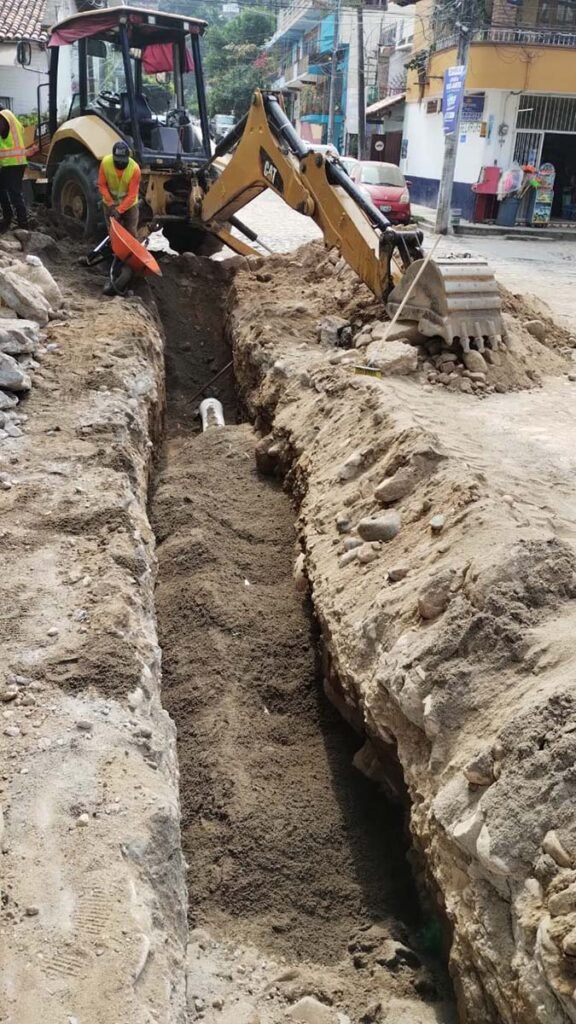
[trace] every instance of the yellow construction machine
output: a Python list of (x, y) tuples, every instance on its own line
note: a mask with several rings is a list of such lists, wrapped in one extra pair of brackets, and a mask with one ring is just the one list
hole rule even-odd
[[(47, 124), (38, 119), (38, 151), (31, 162), (31, 175), (63, 219), (75, 223), (87, 237), (97, 231), (102, 217), (96, 181), (99, 162), (120, 138), (128, 142), (142, 170), (141, 227), (162, 226), (174, 247), (207, 255), (223, 243), (240, 254), (253, 254), (257, 236), (237, 218), (238, 211), (267, 188), (320, 227), (327, 247), (336, 249), (393, 316), (401, 308), (403, 318), (416, 321), (423, 334), (459, 340), (463, 348), (498, 347), (502, 332), (499, 296), (494, 276), (485, 262), (471, 259), (426, 260), (422, 248), (422, 234), (415, 228), (395, 229), (351, 179), (336, 156), (319, 152), (300, 139), (276, 95), (255, 92), (249, 112), (215, 147), (210, 139), (200, 43), (207, 24), (197, 19), (129, 7), (109, 7), (74, 15), (55, 25), (50, 38), (49, 115)], [(78, 57), (78, 87), (65, 117), (59, 118), (61, 50), (72, 47)], [(149, 101), (151, 84), (168, 79), (172, 103), (155, 113)]]

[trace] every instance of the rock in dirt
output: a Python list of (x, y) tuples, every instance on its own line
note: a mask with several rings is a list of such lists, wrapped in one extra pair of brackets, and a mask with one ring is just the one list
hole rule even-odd
[(351, 530), (352, 526), (352, 522), (349, 514), (345, 512), (339, 512), (336, 517), (336, 525), (338, 532), (342, 534), (347, 533)]
[(438, 534), (443, 530), (445, 523), (445, 516), (441, 514), (434, 515), (430, 521), (430, 527), (433, 534)]
[(14, 395), (7, 394), (4, 390), (0, 390), (0, 410), (11, 409), (17, 406), (18, 402), (18, 398)]
[(466, 367), (469, 371), (486, 373), (487, 369), (487, 364), (482, 354), (474, 350), (471, 350), (463, 354), (463, 360)]
[(6, 422), (4, 426), (4, 430), (9, 437), (16, 438), (22, 436), (23, 432), (18, 425), (12, 422)]
[(40, 289), (31, 282), (21, 277), (13, 268), (0, 270), (0, 297), (19, 317), (36, 321), (42, 325), (46, 325), (50, 319), (51, 308)]
[(278, 468), (280, 449), (279, 445), (275, 444), (273, 437), (270, 435), (260, 439), (255, 448), (255, 458), (258, 469), (263, 475), (270, 476), (274, 475)]
[(0, 252), (12, 254), (22, 251), (22, 246), (18, 239), (5, 237), (0, 237)]
[(418, 599), (418, 610), (422, 618), (427, 620), (431, 620), (436, 618), (444, 612), (448, 606), (450, 600), (451, 584), (451, 574), (439, 574), (429, 580), (420, 593)]
[(549, 912), (552, 917), (565, 916), (572, 913), (576, 910), (576, 882), (561, 891), (553, 894), (548, 901), (548, 908)]
[(416, 484), (417, 480), (415, 472), (409, 468), (401, 468), (394, 475), (384, 480), (375, 490), (374, 495), (376, 499), (380, 504), (385, 505), (393, 503), (403, 498), (412, 492)]
[(35, 352), (39, 339), (39, 333), (38, 324), (32, 320), (0, 319), (0, 351), (11, 355), (30, 354)]
[(285, 1016), (298, 1024), (336, 1024), (336, 1015), (332, 1009), (311, 996), (305, 996), (287, 1010)]
[(324, 319), (319, 326), (319, 338), (321, 343), (326, 345), (339, 346), (343, 344), (348, 344), (351, 340), (351, 329), (349, 321), (336, 315), (332, 315)]
[(543, 322), (537, 319), (533, 319), (524, 322), (523, 326), (531, 335), (541, 342), (545, 342), (547, 334), (546, 328)]
[(339, 562), (340, 566), (343, 567), (357, 560), (359, 548), (360, 548), (361, 544), (359, 546), (346, 550), (344, 554), (341, 555)]
[[(30, 377), (23, 372), (19, 367), (17, 361), (11, 356), (5, 353), (0, 352), (0, 388), (5, 388), (17, 392), (29, 391), (31, 387), (31, 382)], [(8, 408), (12, 406), (7, 405)]]
[(401, 580), (405, 578), (409, 571), (409, 568), (404, 566), (400, 566), (392, 568), (388, 572), (388, 577), (389, 581), (393, 583)]
[(361, 451), (357, 451), (352, 453), (340, 467), (337, 471), (337, 479), (341, 482), (346, 482), (355, 478), (362, 471), (364, 464), (364, 457)]
[(402, 339), (411, 345), (417, 346), (423, 344), (425, 338), (418, 329), (413, 322), (399, 320), (392, 327), (388, 321), (376, 321), (371, 325), (372, 336), (374, 340), (385, 340), (391, 342)]
[(25, 260), (14, 265), (12, 269), (24, 280), (29, 282), (39, 289), (48, 304), (52, 309), (57, 310), (63, 306), (63, 297), (59, 286), (37, 255), (27, 255)]
[(53, 237), (43, 232), (25, 229), (18, 229), (13, 232), (26, 253), (35, 255), (49, 251), (55, 251), (59, 248)]
[(564, 954), (569, 957), (576, 957), (576, 929), (574, 929), (568, 933), (563, 940), (562, 947)]
[(383, 375), (398, 376), (408, 375), (417, 371), (418, 361), (418, 351), (402, 341), (398, 340), (393, 342), (387, 341), (373, 342), (367, 349), (369, 364), (379, 369)]
[(360, 520), (357, 527), (358, 534), (363, 540), (370, 541), (380, 541), (389, 542), (397, 535), (401, 527), (401, 521), (400, 516), (396, 511), (392, 511), (384, 515), (376, 518), (370, 517), (366, 517)]
[(550, 830), (546, 835), (542, 843), (542, 850), (554, 859), (557, 864), (563, 867), (572, 867), (572, 858), (566, 850), (559, 839), (557, 834), (554, 830)]
[(470, 760), (466, 765), (464, 769), (464, 774), (467, 780), (471, 785), (478, 786), (489, 786), (495, 781), (494, 770), (494, 763), (491, 754), (487, 751), (482, 751)]
[(378, 550), (372, 544), (366, 543), (357, 549), (357, 560), (362, 564), (368, 564), (378, 559), (379, 554)]

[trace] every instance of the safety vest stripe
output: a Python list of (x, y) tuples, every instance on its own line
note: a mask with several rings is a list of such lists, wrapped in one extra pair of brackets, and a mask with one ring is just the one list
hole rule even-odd
[(22, 127), (20, 123), (13, 113), (7, 109), (2, 109), (0, 113), (8, 123), (9, 129), (9, 133), (6, 139), (0, 138), (0, 166), (9, 162), (19, 164), (26, 164), (26, 148), (24, 142), (24, 136)]

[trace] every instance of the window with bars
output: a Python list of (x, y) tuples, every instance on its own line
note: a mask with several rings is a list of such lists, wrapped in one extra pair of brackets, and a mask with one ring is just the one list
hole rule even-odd
[(514, 155), (513, 159), (521, 165), (530, 164), (535, 166), (539, 166), (544, 134), (543, 132), (517, 132), (515, 139)]
[(559, 96), (523, 95), (520, 99), (520, 105), (517, 117), (516, 130), (521, 131), (576, 132), (576, 97)]

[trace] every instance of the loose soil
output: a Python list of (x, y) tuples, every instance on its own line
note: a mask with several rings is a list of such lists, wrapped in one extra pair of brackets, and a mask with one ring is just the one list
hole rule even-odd
[[(248, 424), (194, 433), (190, 395), (207, 379), (207, 369), (230, 358), (224, 337), (226, 282), (221, 268), (206, 264), (184, 282), (177, 266), (159, 301), (167, 333), (168, 393), (166, 439), (151, 511), (158, 547), (157, 617), (163, 657), (163, 702), (178, 726), (184, 849), (189, 866), (190, 923), (224, 942), (258, 948), (260, 958), (307, 964), (316, 971), (313, 989), (359, 1019), (378, 994), (416, 995), (418, 955), (394, 975), (371, 959), (386, 938), (417, 945), (419, 910), (406, 858), (402, 810), (387, 803), (380, 791), (352, 768), (352, 756), (361, 744), (323, 695), (317, 655), (317, 639), (306, 596), (297, 591), (292, 570), (297, 552), (293, 510), (279, 483), (260, 477), (253, 457), (257, 436)], [(382, 926), (369, 954), (358, 954), (357, 933), (375, 923)], [(268, 1014), (265, 1021), (284, 1020), (284, 993)], [(230, 381), (220, 395), (232, 416), (235, 404)], [(443, 983), (427, 977), (429, 994)]]

